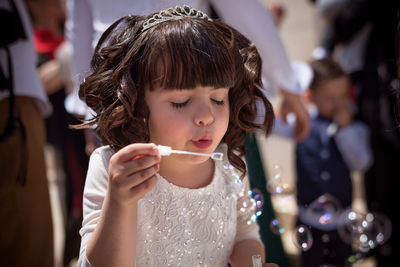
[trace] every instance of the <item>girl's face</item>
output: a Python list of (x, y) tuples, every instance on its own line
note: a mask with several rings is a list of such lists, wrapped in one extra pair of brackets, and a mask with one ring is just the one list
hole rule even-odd
[[(156, 88), (152, 91), (147, 89), (145, 93), (145, 100), (150, 111), (149, 120), (148, 122), (150, 135), (150, 142), (162, 145), (170, 146), (174, 149), (205, 153), (212, 153), (218, 145), (227, 131), (229, 120), (229, 88), (218, 88), (197, 86), (195, 89), (181, 90), (165, 90), (160, 88)], [(167, 158), (189, 161), (192, 163), (200, 163), (206, 161), (206, 157), (187, 155), (173, 155)]]

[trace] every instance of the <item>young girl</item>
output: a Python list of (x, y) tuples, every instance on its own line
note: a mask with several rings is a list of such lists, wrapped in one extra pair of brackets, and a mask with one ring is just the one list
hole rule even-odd
[[(250, 196), (246, 193), (249, 188), (244, 160), (244, 138), (246, 133), (262, 127), (269, 133), (273, 119), (272, 107), (260, 90), (261, 84), (260, 74), (261, 60), (255, 47), (248, 39), (226, 24), (210, 19), (202, 12), (185, 6), (161, 11), (148, 17), (128, 16), (121, 18), (108, 28), (99, 41), (92, 60), (92, 72), (81, 85), (80, 96), (95, 113), (94, 118), (82, 126), (96, 125), (98, 133), (104, 145), (93, 152), (90, 161), (84, 193), (84, 219), (81, 231), (82, 239), (79, 266), (226, 266), (228, 262), (233, 266), (251, 266), (252, 255), (264, 253), (256, 223), (249, 223), (248, 214), (245, 208)], [(178, 150), (206, 153), (212, 153), (217, 147), (226, 154), (226, 159), (237, 170), (239, 174), (228, 165), (204, 156), (179, 155), (161, 157), (156, 145), (166, 145)], [(254, 124), (257, 113), (256, 102), (265, 108), (265, 118), (262, 124)]]

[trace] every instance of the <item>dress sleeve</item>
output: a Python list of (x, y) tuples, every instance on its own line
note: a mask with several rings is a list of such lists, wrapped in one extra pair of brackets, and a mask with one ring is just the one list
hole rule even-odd
[(108, 186), (108, 161), (109, 157), (104, 157), (98, 148), (92, 154), (90, 158), (83, 196), (83, 215), (82, 228), (80, 229), (81, 241), (80, 254), (78, 263), (78, 266), (83, 267), (92, 266), (89, 262), (86, 256), (86, 247), (95, 229), (100, 218), (101, 210)]
[(262, 73), (272, 88), (279, 88), (299, 95), (302, 91), (290, 64), (288, 56), (273, 20), (269, 12), (263, 4), (258, 0), (250, 0), (246, 1), (240, 0), (213, 0), (212, 3), (218, 14), (222, 17), (224, 21), (231, 25), (238, 30), (248, 38), (254, 42), (263, 60), (263, 68)]
[[(246, 175), (243, 181), (243, 189), (245, 190), (240, 193), (238, 198), (237, 213), (238, 214), (237, 221), (237, 230), (236, 234), (235, 243), (244, 240), (257, 240), (262, 242), (260, 236), (259, 231), (259, 227), (257, 222), (251, 220), (251, 216), (255, 214), (255, 210), (248, 207), (248, 205), (243, 205), (243, 203), (250, 203), (251, 198), (251, 194), (248, 193), (250, 189), (249, 184), (248, 178)], [(247, 208), (243, 207), (247, 206)]]
[(74, 86), (73, 84), (73, 91), (67, 96), (65, 104), (66, 109), (69, 113), (84, 116), (86, 116), (88, 112), (86, 104), (79, 99), (78, 93), (80, 84), (90, 69), (90, 63), (93, 52), (92, 46), (94, 33), (92, 12), (90, 6), (89, 0), (67, 0), (67, 9), (66, 34), (67, 40), (71, 43), (72, 49), (72, 53), (71, 60)]

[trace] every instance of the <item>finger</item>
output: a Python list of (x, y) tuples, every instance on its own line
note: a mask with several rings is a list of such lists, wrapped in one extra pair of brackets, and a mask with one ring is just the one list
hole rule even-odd
[(140, 184), (138, 186), (132, 187), (130, 191), (131, 191), (132, 196), (134, 196), (138, 198), (141, 198), (156, 185), (157, 181), (157, 177), (154, 175), (148, 179), (144, 181)]
[(141, 171), (154, 165), (160, 162), (160, 157), (156, 156), (141, 156), (141, 157), (134, 159), (131, 160), (122, 164), (125, 170), (126, 175), (131, 175), (137, 172)]
[(156, 156), (145, 156), (140, 158), (126, 162), (120, 163), (110, 164), (109, 171), (110, 175), (110, 179), (119, 187), (131, 187), (130, 183), (132, 181), (131, 177), (137, 173), (139, 174), (147, 169), (158, 166), (160, 159)]
[(127, 179), (124, 179), (123, 182), (124, 184), (121, 186), (126, 186), (132, 188), (137, 186), (141, 184), (152, 177), (156, 175), (156, 174), (159, 170), (160, 167), (159, 164), (156, 164), (143, 170), (137, 172), (127, 177)]
[(131, 160), (140, 155), (159, 155), (158, 150), (156, 145), (151, 143), (134, 143), (136, 144), (131, 144), (126, 146), (113, 155), (114, 156), (110, 159), (120, 162), (126, 162)]

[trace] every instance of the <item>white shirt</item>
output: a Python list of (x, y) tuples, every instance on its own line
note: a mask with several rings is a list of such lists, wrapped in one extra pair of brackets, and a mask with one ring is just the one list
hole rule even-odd
[[(14, 94), (17, 96), (23, 96), (32, 97), (44, 117), (50, 114), (52, 109), (51, 105), (44, 90), (38, 75), (36, 66), (37, 62), (37, 55), (34, 49), (32, 29), (30, 18), (23, 0), (14, 0), (15, 4), (21, 19), (27, 39), (23, 40), (21, 39), (9, 45), (12, 63), (13, 72)], [(4, 49), (0, 49), (0, 67), (8, 78), (8, 64), (6, 51)], [(2, 8), (11, 10), (9, 3), (9, 1), (0, 1), (0, 7)], [(6, 98), (9, 94), (8, 90), (0, 91), (0, 100)]]
[(128, 14), (141, 15), (148, 15), (153, 12), (167, 8), (185, 4), (209, 14), (209, 3), (213, 4), (217, 12), (225, 22), (231, 25), (254, 42), (263, 60), (263, 69), (262, 73), (270, 88), (279, 88), (296, 93), (302, 92), (292, 69), (286, 52), (272, 18), (264, 6), (257, 0), (145, 0), (121, 0), (117, 1), (101, 0), (68, 0), (67, 4), (68, 12), (68, 19), (66, 25), (66, 37), (71, 41), (73, 49), (73, 67), (75, 75), (75, 91), (69, 95), (66, 101), (66, 107), (69, 112), (82, 115), (87, 115), (87, 107), (78, 97), (78, 88), (84, 77), (90, 72), (90, 61), (95, 47), (102, 33), (117, 19)]
[[(139, 201), (138, 212), (136, 266), (227, 266), (228, 260), (231, 254), (235, 243), (242, 240), (260, 240), (258, 224), (250, 219), (255, 210), (248, 208), (244, 208), (251, 200), (248, 194), (249, 186), (247, 177), (241, 182), (236, 173), (229, 168), (223, 161), (215, 161), (215, 170), (212, 182), (203, 188), (195, 189), (183, 188), (170, 183), (159, 175), (157, 185)], [(79, 266), (91, 266), (86, 256), (86, 247), (100, 218), (101, 209), (108, 186), (108, 163), (114, 151), (106, 145), (95, 150), (91, 156), (84, 192), (83, 209), (83, 225), (80, 231), (82, 237), (79, 262)]]

